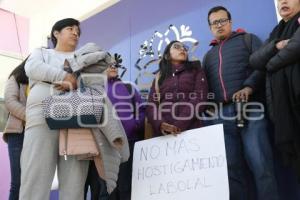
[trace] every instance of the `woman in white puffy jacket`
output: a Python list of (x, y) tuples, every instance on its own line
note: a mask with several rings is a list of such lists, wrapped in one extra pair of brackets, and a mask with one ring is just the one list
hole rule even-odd
[[(51, 39), (54, 45), (54, 49), (38, 49), (34, 50), (26, 62), (25, 69), (26, 73), (29, 78), (30, 92), (28, 96), (26, 108), (26, 120), (25, 135), (21, 160), (21, 177), (20, 200), (36, 200), (49, 199), (50, 195), (51, 184), (55, 173), (56, 165), (58, 170), (59, 190), (59, 200), (82, 200), (83, 196), (84, 186), (88, 168), (88, 161), (78, 161), (75, 156), (69, 156), (67, 161), (58, 155), (58, 130), (50, 130), (45, 121), (42, 109), (42, 100), (51, 95), (51, 91), (56, 93), (60, 91), (71, 90), (77, 87), (76, 77), (70, 73), (65, 72), (63, 69), (65, 59), (73, 57), (80, 35), (79, 21), (71, 18), (67, 18), (56, 22), (52, 28), (51, 35)], [(56, 85), (53, 91), (53, 85)]]
[[(86, 66), (93, 64), (102, 64), (96, 62), (102, 60), (105, 52), (95, 52), (99, 48), (94, 45), (87, 45), (88, 49), (74, 51), (77, 45), (80, 34), (79, 21), (69, 18), (56, 22), (52, 29), (51, 35), (51, 39), (54, 45), (55, 49), (38, 49), (33, 52), (26, 63), (25, 70), (29, 78), (31, 90), (27, 102), (26, 115), (27, 119), (25, 134), (24, 145), (21, 160), (22, 172), (20, 198), (22, 200), (34, 200), (49, 199), (50, 189), (56, 166), (58, 170), (59, 192), (59, 200), (80, 200), (84, 198), (84, 188), (89, 162), (80, 160), (80, 161), (74, 156), (68, 156), (67, 160), (59, 156), (59, 152), (58, 130), (50, 130), (45, 122), (42, 106), (42, 101), (47, 97), (60, 91), (66, 91), (78, 88), (76, 77), (73, 73), (66, 72), (66, 65), (68, 64), (72, 67), (72, 71), (76, 72)], [(103, 156), (102, 156), (108, 189), (109, 192), (113, 190), (118, 171), (119, 163), (128, 159), (129, 154), (128, 145), (122, 145), (117, 148), (111, 148), (113, 144), (110, 136), (114, 136), (114, 133), (126, 139), (126, 136), (120, 122), (115, 121), (115, 124), (111, 122), (99, 129), (93, 129), (94, 135), (99, 136), (97, 143)], [(83, 78), (84, 84), (100, 90), (103, 86), (98, 82), (97, 77)], [(106, 105), (110, 107), (107, 110), (107, 119), (112, 119), (114, 109), (111, 109), (111, 103), (107, 101)], [(94, 73), (94, 67), (86, 68), (86, 72), (90, 72)], [(127, 140), (125, 141), (120, 144), (127, 144)]]

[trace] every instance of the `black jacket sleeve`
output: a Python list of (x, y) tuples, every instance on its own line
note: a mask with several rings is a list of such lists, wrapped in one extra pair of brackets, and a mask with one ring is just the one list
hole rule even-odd
[[(247, 79), (243, 82), (244, 87), (251, 87), (254, 91), (258, 89), (259, 88), (261, 84), (264, 79), (265, 74), (263, 72), (256, 70), (254, 70)], [(254, 51), (258, 50), (262, 43), (261, 44), (261, 40), (256, 36), (257, 35), (251, 34), (252, 39), (251, 42), (252, 48), (252, 52), (256, 52)], [(249, 68), (251, 68), (250, 65)]]
[(270, 59), (266, 66), (267, 70), (270, 72), (278, 71), (279, 70), (283, 68), (300, 60), (299, 54), (300, 50), (300, 26), (289, 41), (286, 47), (282, 49), (274, 56)]
[(266, 71), (266, 66), (268, 62), (277, 52), (278, 51), (275, 45), (275, 40), (269, 41), (268, 39), (261, 47), (250, 56), (250, 66), (254, 69), (264, 71)]

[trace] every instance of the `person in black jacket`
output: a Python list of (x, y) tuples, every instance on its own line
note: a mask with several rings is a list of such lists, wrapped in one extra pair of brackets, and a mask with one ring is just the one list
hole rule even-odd
[(277, 5), (278, 11), (282, 19), (279, 23), (273, 30), (264, 45), (250, 57), (250, 63), (253, 68), (267, 72), (266, 73), (266, 89), (268, 109), (268, 113), (273, 123), (274, 131), (274, 137), (275, 145), (281, 154), (284, 162), (284, 163), (294, 167), (300, 179), (300, 59), (299, 55), (300, 49), (300, 31), (299, 27), (300, 21), (300, 0), (277, 0)]
[[(246, 167), (245, 164), (247, 163), (255, 182), (257, 194), (255, 199), (261, 200), (266, 199), (271, 200), (278, 199), (277, 185), (274, 174), (272, 152), (268, 135), (267, 122), (264, 116), (264, 107), (262, 103), (257, 101), (260, 99), (260, 88), (263, 88), (264, 74), (261, 72), (252, 70), (249, 65), (249, 58), (251, 53), (260, 47), (261, 43), (257, 36), (247, 33), (241, 29), (232, 32), (232, 24), (230, 12), (222, 6), (218, 6), (211, 9), (208, 14), (208, 21), (211, 31), (215, 38), (211, 43), (212, 48), (207, 52), (203, 60), (203, 64), (207, 77), (209, 88), (209, 92), (214, 94), (214, 98), (210, 100), (215, 103), (214, 109), (209, 109), (210, 119), (208, 124), (214, 124), (223, 123), (224, 129), (225, 144), (228, 167), (230, 194), (230, 199), (244, 200), (248, 198), (247, 189)], [(244, 112), (244, 109), (258, 109), (261, 111)], [(238, 113), (239, 109), (243, 112)]]

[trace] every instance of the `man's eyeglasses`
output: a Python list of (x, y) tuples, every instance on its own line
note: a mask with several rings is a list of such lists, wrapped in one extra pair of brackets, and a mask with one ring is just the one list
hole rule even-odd
[(226, 25), (229, 21), (229, 19), (225, 18), (217, 20), (216, 20), (210, 23), (210, 26), (218, 27), (219, 24), (222, 26)]
[(187, 51), (189, 50), (189, 47), (187, 45), (176, 43), (175, 43), (171, 46), (174, 48), (178, 50), (182, 50)]

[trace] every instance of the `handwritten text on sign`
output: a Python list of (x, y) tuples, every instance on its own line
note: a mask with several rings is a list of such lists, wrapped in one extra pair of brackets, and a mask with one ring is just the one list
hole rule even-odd
[(229, 200), (227, 168), (225, 148), (224, 144), (223, 125), (212, 126), (186, 131), (176, 137), (172, 136), (163, 136), (139, 142), (135, 144), (132, 184), (132, 200), (180, 200), (184, 199), (195, 200), (201, 199), (214, 200)]

